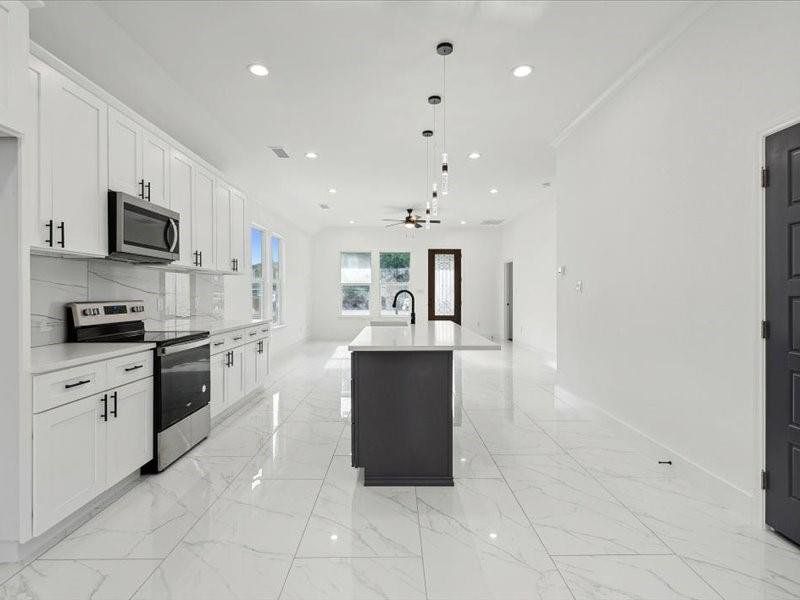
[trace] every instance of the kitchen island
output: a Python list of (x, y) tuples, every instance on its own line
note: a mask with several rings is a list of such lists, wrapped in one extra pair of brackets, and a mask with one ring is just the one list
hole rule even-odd
[(500, 350), (499, 345), (450, 321), (437, 321), (420, 325), (366, 326), (350, 344), (352, 401), (351, 417), (352, 467), (364, 467), (364, 485), (429, 485), (452, 486), (453, 380), (453, 352), (471, 350)]

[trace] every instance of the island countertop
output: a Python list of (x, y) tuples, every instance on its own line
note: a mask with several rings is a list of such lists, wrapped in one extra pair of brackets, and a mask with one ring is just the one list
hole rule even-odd
[(366, 326), (349, 345), (349, 351), (449, 351), (472, 350), (500, 350), (500, 345), (481, 336), (450, 321), (434, 321), (426, 324), (416, 325)]

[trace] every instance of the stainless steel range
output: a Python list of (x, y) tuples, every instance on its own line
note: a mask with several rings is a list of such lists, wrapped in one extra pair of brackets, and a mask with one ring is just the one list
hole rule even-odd
[(67, 304), (68, 342), (142, 342), (155, 344), (154, 371), (154, 459), (143, 468), (150, 472), (162, 470), (208, 436), (210, 429), (210, 345), (209, 331), (147, 331), (144, 326), (145, 307), (143, 301), (114, 301), (110, 302), (80, 302)]

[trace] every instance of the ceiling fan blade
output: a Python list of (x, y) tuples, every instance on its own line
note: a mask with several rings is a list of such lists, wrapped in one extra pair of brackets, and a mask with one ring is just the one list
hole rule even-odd
[(428, 222), (436, 224), (440, 224), (441, 222), (441, 220), (435, 219), (433, 220), (429, 220)]
[(395, 222), (397, 223), (390, 224), (385, 226), (385, 228), (389, 228), (399, 226), (397, 225), (402, 225), (405, 223), (403, 222)]
[(402, 221), (403, 220), (383, 218), (385, 219), (381, 219), (381, 221), (388, 222), (404, 222)]

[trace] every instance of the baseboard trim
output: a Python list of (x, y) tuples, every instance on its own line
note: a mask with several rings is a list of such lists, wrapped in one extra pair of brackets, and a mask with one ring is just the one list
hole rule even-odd
[(736, 513), (748, 521), (753, 522), (753, 504), (757, 499), (754, 494), (739, 487), (715, 472), (670, 446), (657, 439), (605, 408), (594, 402), (579, 396), (560, 385), (554, 385), (554, 393), (557, 398), (576, 407), (588, 408), (597, 412), (648, 440), (665, 451), (673, 460), (677, 458), (684, 466), (694, 470), (696, 475), (711, 479), (715, 483), (714, 490), (721, 492), (718, 499)]

